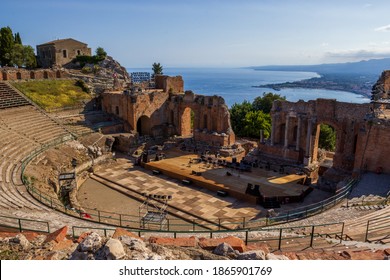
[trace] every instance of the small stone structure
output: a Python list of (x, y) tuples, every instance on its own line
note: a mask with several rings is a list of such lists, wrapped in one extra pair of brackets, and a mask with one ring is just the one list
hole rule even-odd
[(184, 83), (181, 76), (172, 77), (162, 76), (155, 76), (156, 89), (152, 90), (146, 90), (139, 92), (107, 92), (102, 95), (102, 106), (104, 111), (114, 114), (127, 121), (127, 131), (135, 130), (141, 135), (147, 135), (155, 137), (186, 136), (193, 135), (196, 141), (204, 141), (214, 146), (226, 146), (234, 144), (235, 140), (235, 136), (230, 124), (230, 116), (228, 108), (222, 97), (197, 95), (190, 91), (183, 93)]
[(81, 42), (70, 38), (67, 39), (60, 39), (48, 42), (43, 44), (37, 45), (37, 59), (38, 65), (44, 68), (48, 68), (54, 66), (62, 66), (70, 62), (79, 55), (84, 55), (91, 56), (91, 50), (86, 43)]

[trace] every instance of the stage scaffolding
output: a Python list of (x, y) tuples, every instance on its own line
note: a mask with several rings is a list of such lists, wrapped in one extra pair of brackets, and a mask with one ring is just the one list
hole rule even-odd
[(148, 194), (144, 193), (145, 200), (139, 208), (140, 228), (145, 229), (158, 229), (160, 230), (167, 229), (168, 225), (167, 215), (168, 201), (172, 199), (172, 195), (166, 195)]

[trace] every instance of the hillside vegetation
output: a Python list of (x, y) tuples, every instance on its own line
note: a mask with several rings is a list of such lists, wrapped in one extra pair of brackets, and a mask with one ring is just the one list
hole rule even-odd
[(73, 107), (80, 105), (85, 100), (90, 100), (91, 98), (82, 82), (73, 80), (45, 80), (43, 81), (30, 81), (13, 83), (13, 86), (23, 93), (34, 102), (42, 108), (47, 111), (55, 110), (60, 108)]

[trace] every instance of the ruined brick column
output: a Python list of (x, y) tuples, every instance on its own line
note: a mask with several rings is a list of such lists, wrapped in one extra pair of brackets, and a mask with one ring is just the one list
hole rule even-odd
[(311, 162), (311, 158), (310, 154), (311, 152), (312, 134), (312, 129), (313, 123), (311, 118), (309, 116), (308, 121), (308, 126), (306, 140), (306, 147), (304, 163), (305, 165), (309, 165)]
[(289, 145), (288, 141), (289, 135), (289, 127), (290, 117), (288, 114), (286, 117), (285, 130), (284, 148), (288, 149), (286, 148), (288, 148), (288, 143)]
[(302, 128), (302, 120), (300, 115), (298, 115), (298, 121), (297, 132), (296, 145), (295, 150), (298, 151), (299, 151), (300, 145), (301, 130)]
[(271, 146), (274, 146), (275, 135), (276, 123), (277, 116), (275, 114), (272, 116), (271, 131)]

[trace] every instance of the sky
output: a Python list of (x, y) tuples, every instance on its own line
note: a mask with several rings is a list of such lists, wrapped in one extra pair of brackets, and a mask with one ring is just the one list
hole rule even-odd
[(159, 62), (165, 67), (243, 67), (247, 66), (311, 64), (349, 62), (375, 58), (390, 57), (390, 1), (330, 0), (325, 1), (303, 0), (195, 0), (191, 1), (183, 0), (109, 0), (0, 0), (0, 27), (9, 26), (15, 32), (19, 32), (24, 44), (35, 46), (55, 39), (72, 38), (86, 43), (94, 50), (99, 46), (126, 67), (149, 67), (155, 62)]

